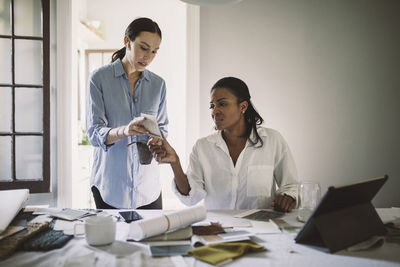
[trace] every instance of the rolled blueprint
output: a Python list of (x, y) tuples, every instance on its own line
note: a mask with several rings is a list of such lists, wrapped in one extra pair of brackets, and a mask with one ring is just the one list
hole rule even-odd
[(206, 210), (204, 206), (197, 206), (173, 212), (169, 214), (161, 215), (157, 217), (135, 221), (130, 224), (128, 239), (132, 240), (139, 241), (146, 238), (164, 233), (168, 231), (173, 231), (182, 228), (186, 227), (196, 222), (203, 221), (206, 217)]

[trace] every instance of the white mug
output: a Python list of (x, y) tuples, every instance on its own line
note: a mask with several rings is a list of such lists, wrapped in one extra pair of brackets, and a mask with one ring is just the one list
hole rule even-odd
[(116, 230), (116, 223), (114, 219), (110, 216), (94, 216), (86, 219), (84, 223), (74, 224), (74, 236), (84, 235), (77, 233), (77, 229), (80, 225), (84, 227), (84, 233), (86, 240), (89, 245), (98, 246), (111, 244), (115, 240)]

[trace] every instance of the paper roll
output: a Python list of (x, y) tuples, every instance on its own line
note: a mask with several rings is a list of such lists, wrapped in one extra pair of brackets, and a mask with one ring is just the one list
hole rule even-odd
[(130, 225), (128, 239), (139, 241), (146, 238), (164, 233), (168, 231), (172, 231), (177, 229), (186, 227), (196, 222), (203, 221), (206, 217), (206, 209), (202, 206), (197, 206), (182, 210), (173, 212), (169, 214), (164, 214), (153, 218), (145, 219), (133, 222)]

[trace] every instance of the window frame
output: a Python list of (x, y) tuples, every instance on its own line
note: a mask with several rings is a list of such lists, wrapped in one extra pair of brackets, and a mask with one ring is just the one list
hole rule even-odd
[[(30, 193), (46, 193), (50, 192), (50, 173), (51, 169), (50, 160), (50, 0), (41, 0), (42, 6), (42, 37), (14, 35), (15, 20), (14, 11), (14, 0), (11, 0), (11, 35), (0, 35), (0, 38), (11, 40), (11, 69), (12, 77), (11, 84), (0, 84), (0, 87), (7, 87), (11, 88), (12, 94), (12, 121), (11, 132), (0, 132), (0, 136), (11, 136), (11, 161), (12, 169), (11, 176), (12, 181), (0, 181), (0, 190), (29, 188)], [(43, 128), (42, 132), (15, 132), (15, 89), (20, 87), (29, 88), (43, 88)], [(15, 40), (38, 40), (42, 41), (43, 69), (43, 81), (42, 85), (24, 84), (15, 84)], [(16, 173), (16, 149), (15, 140), (16, 136), (43, 136), (42, 159), (42, 179), (38, 180), (17, 180)]]

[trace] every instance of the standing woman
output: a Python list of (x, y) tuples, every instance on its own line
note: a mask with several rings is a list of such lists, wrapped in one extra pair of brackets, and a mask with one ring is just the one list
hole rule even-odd
[(123, 48), (115, 52), (112, 56), (112, 63), (99, 68), (92, 73), (89, 79), (88, 86), (86, 121), (87, 136), (94, 148), (94, 155), (91, 179), (91, 188), (97, 208), (102, 209), (112, 208), (149, 209), (162, 209), (161, 188), (159, 180), (159, 170), (157, 162), (154, 160), (146, 166), (139, 163), (138, 142), (147, 142), (148, 136), (147, 131), (142, 125), (145, 118), (141, 116), (141, 112), (155, 116), (161, 131), (167, 136), (168, 120), (166, 106), (166, 88), (164, 80), (152, 72), (146, 69), (155, 57), (160, 46), (162, 36), (161, 31), (157, 23), (148, 18), (138, 18), (131, 22), (125, 32)]
[(173, 189), (180, 200), (187, 205), (193, 205), (204, 199), (206, 209), (265, 209), (271, 206), (278, 211), (290, 212), (294, 206), (297, 196), (297, 172), (293, 158), (288, 145), (280, 134), (275, 130), (259, 126), (264, 121), (253, 106), (247, 85), (240, 79), (233, 77), (226, 77), (221, 79), (211, 88), (210, 99), (211, 116), (215, 124), (216, 132), (197, 141), (193, 148), (187, 173), (183, 172), (178, 155), (165, 138), (160, 146), (155, 144), (156, 139), (150, 140), (149, 145), (157, 161), (170, 164), (174, 173)]

